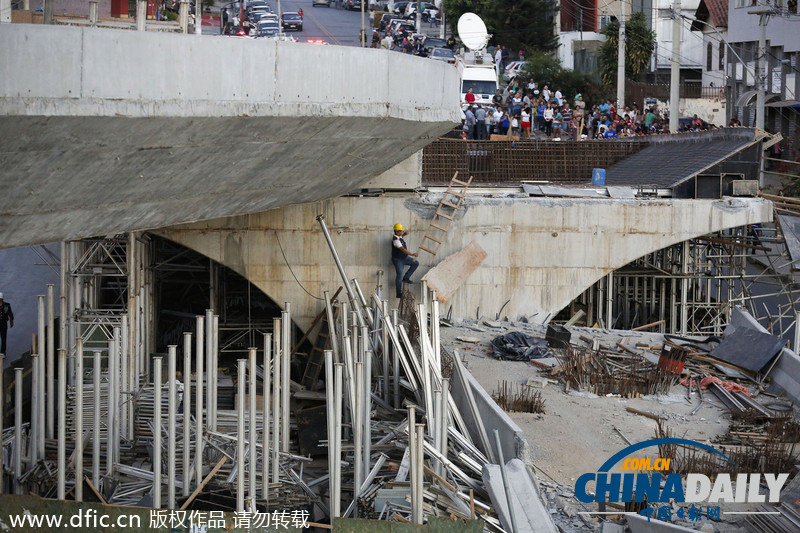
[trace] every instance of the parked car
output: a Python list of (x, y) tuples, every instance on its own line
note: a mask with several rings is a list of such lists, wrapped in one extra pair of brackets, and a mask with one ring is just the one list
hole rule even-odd
[(394, 5), (393, 13), (400, 15), (404, 13), (407, 6), (407, 5), (412, 2), (405, 1), (401, 1), (403, 2), (395, 2)]
[(379, 31), (385, 31), (386, 28), (391, 20), (395, 18), (395, 15), (391, 13), (384, 13), (379, 21), (378, 28)]
[(274, 13), (265, 13), (267, 14), (262, 14), (258, 22), (260, 24), (265, 22), (272, 21), (276, 23), (277, 25), (278, 21), (278, 15)]
[(298, 13), (284, 13), (281, 18), (282, 24), (284, 31), (292, 30), (301, 31), (303, 30), (303, 21)]
[(507, 65), (505, 70), (503, 76), (504, 81), (509, 82), (518, 76), (520, 72), (524, 69), (526, 65), (525, 62), (519, 61), (512, 61)]
[(446, 62), (450, 64), (455, 64), (455, 57), (453, 52), (450, 48), (445, 48), (437, 47), (430, 50), (428, 57), (432, 59), (441, 61)]
[(312, 7), (323, 6), (330, 8), (330, 0), (312, 0)]
[(435, 38), (435, 37), (426, 36), (423, 41), (423, 43), (426, 48), (447, 48), (447, 41), (444, 39)]
[(361, 8), (361, 0), (345, 0), (345, 1), (344, 5), (346, 9), (351, 10), (360, 10)]
[(392, 35), (396, 39), (401, 39), (402, 37), (414, 34), (416, 30), (416, 25), (406, 22), (396, 25)]
[(275, 21), (263, 21), (258, 24), (256, 35), (262, 37), (267, 37), (277, 35), (280, 31), (279, 24)]
[[(438, 13), (438, 10), (434, 4), (427, 2), (422, 2), (423, 9), (422, 12), (422, 21), (427, 22), (431, 17), (435, 17), (436, 13)], [(404, 17), (408, 19), (415, 18), (416, 16), (417, 5), (416, 2), (409, 2), (406, 7), (404, 11)]]

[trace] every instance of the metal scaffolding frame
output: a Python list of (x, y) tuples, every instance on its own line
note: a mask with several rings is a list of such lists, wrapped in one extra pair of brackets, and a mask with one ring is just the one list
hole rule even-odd
[(688, 240), (647, 254), (601, 278), (574, 300), (556, 319), (568, 318), (580, 309), (586, 313), (586, 324), (618, 329), (631, 329), (649, 325), (661, 332), (686, 335), (720, 335), (728, 324), (733, 308), (738, 306), (745, 309), (773, 334), (792, 340), (797, 315), (800, 310), (800, 284), (794, 278), (784, 238), (777, 224), (743, 226)]

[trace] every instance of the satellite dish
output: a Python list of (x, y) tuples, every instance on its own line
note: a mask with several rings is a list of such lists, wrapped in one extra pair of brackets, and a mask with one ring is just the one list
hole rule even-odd
[(485, 24), (479, 16), (473, 13), (469, 12), (463, 14), (459, 19), (457, 25), (458, 35), (465, 46), (472, 51), (478, 51), (483, 49), (487, 45), (489, 37)]

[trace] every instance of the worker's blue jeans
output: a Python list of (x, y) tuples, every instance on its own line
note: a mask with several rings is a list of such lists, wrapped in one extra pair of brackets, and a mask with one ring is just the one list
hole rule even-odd
[[(396, 271), (396, 277), (395, 281), (396, 287), (396, 294), (397, 298), (400, 298), (402, 293), (402, 279), (410, 280), (410, 278), (418, 267), (420, 263), (411, 256), (406, 256), (403, 258), (391, 258)], [(405, 274), (404, 276), (403, 272), (405, 266), (411, 266)]]

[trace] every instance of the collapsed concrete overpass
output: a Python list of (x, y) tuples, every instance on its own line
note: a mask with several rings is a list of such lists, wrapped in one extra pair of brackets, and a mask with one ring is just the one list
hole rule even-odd
[[(725, 229), (772, 221), (772, 202), (758, 198), (726, 198), (719, 200), (670, 199), (506, 198), (485, 198), (468, 195), (437, 257), (437, 262), (475, 240), (489, 255), (447, 305), (455, 317), (474, 317), (478, 308), (485, 317), (501, 313), (514, 319), (523, 315), (535, 322), (547, 321), (600, 278), (638, 258), (673, 244)], [(233, 217), (161, 229), (155, 233), (193, 249), (241, 274), (276, 302), (293, 301), (293, 319), (305, 330), (319, 311), (319, 302), (300, 290), (286, 262), (309, 291), (320, 296), (323, 290), (335, 291), (341, 282), (315, 217), (323, 212), (349, 277), (357, 277), (365, 291), (375, 288), (377, 269), (383, 269), (390, 287), (395, 278), (390, 259), (391, 225), (399, 221), (410, 230), (409, 243), (414, 250), (427, 228), (441, 196), (436, 194), (397, 193), (371, 198), (344, 197), (318, 202), (301, 204), (242, 217)], [(414, 278), (419, 279), (428, 269), (429, 256), (422, 253), (421, 266)], [(278, 245), (278, 238), (285, 248), (286, 261)]]
[(338, 196), (353, 189), (405, 159), (460, 120), (457, 71), (449, 65), (381, 50), (229, 38), (21, 24), (0, 25), (0, 169), (4, 194), (0, 196), (0, 248), (140, 230), (247, 213)]

